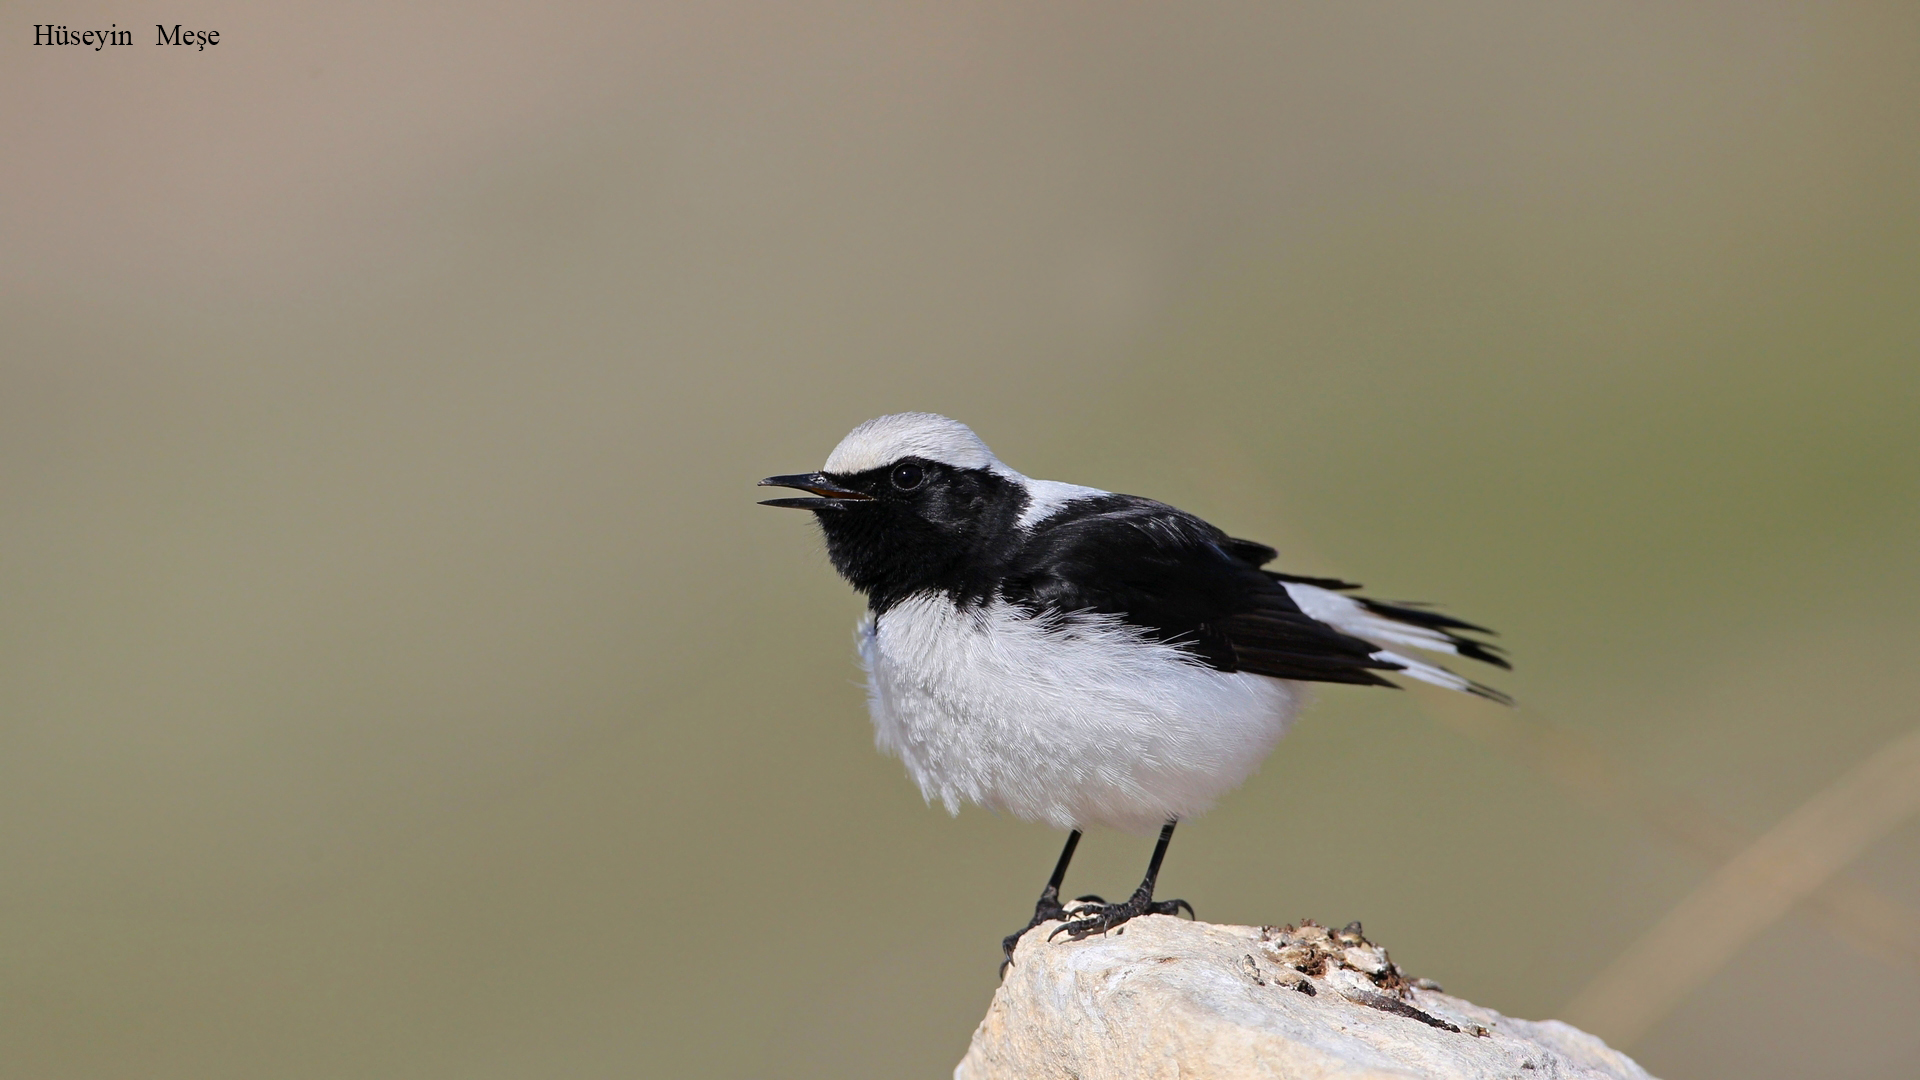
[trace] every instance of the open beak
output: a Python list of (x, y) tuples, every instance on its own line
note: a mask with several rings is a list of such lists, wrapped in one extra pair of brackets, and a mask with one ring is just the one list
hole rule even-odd
[(791, 488), (811, 492), (819, 498), (788, 498), (765, 500), (760, 505), (816, 510), (842, 509), (859, 502), (873, 501), (869, 495), (842, 487), (822, 473), (774, 476), (761, 480), (758, 486)]

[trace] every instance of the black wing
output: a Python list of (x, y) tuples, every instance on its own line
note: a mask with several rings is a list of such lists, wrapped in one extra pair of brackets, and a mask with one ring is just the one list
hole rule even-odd
[(1183, 644), (1211, 667), (1299, 680), (1392, 686), (1379, 672), (1401, 670), (1402, 665), (1374, 658), (1380, 647), (1303, 614), (1278, 577), (1259, 568), (1277, 554), (1265, 545), (1233, 539), (1199, 518), (1152, 500), (1117, 495), (1088, 500), (1041, 523), (1007, 569), (1002, 595), (1036, 611), (1092, 611), (1115, 615), (1161, 640)]

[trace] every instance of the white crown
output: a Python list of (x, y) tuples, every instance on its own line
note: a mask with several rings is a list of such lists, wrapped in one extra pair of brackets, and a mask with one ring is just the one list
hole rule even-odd
[(829, 455), (823, 471), (834, 474), (853, 474), (884, 466), (906, 457), (917, 457), (964, 469), (990, 469), (1000, 464), (985, 444), (966, 424), (932, 413), (911, 412), (882, 416), (862, 423), (850, 432)]

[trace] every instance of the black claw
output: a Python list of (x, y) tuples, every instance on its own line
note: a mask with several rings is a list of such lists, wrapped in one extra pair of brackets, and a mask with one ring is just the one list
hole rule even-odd
[(1106, 902), (1102, 896), (1095, 894), (1089, 894), (1075, 898), (1075, 903), (1090, 903), (1105, 904)]
[(1004, 938), (1002, 943), (1005, 958), (1000, 966), (1000, 976), (1004, 977), (1006, 970), (1012, 963), (1012, 956), (1019, 941), (1025, 933), (1045, 922), (1066, 920), (1069, 916), (1065, 908), (1043, 896), (1042, 900), (1036, 904), (1036, 910), (1030, 922), (1020, 930)]
[(999, 976), (1004, 979), (1006, 972), (1013, 964), (1013, 953), (1020, 938), (1024, 935), (1025, 930), (1003, 939), (1003, 946), (1004, 957), (998, 969)]
[(1184, 910), (1190, 918), (1195, 916), (1192, 906), (1185, 900), (1154, 901), (1147, 895), (1137, 893), (1123, 904), (1098, 904), (1089, 909), (1080, 909), (1047, 936), (1049, 941), (1065, 932), (1070, 940), (1077, 941), (1096, 934), (1103, 934), (1117, 928), (1134, 918), (1149, 914), (1177, 915)]

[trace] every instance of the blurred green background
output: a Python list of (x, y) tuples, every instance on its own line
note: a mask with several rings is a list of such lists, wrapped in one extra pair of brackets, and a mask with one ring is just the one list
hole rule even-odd
[[(1023, 920), (1061, 839), (1038, 825), (925, 807), (898, 764), (874, 753), (850, 643), (859, 600), (833, 576), (808, 521), (755, 506), (757, 477), (812, 468), (855, 422), (906, 408), (961, 417), (1021, 471), (1158, 497), (1279, 547), (1290, 570), (1339, 574), (1500, 628), (1527, 723), (1555, 722), (1756, 835), (1920, 717), (1920, 11), (1913, 3), (1417, 4), (239, 4), (180, 0), (163, 17), (222, 34), (206, 52), (153, 47), (147, 5), (7, 5), (0, 182), (0, 1073), (26, 1078), (937, 1076), (958, 1061), (995, 985), (998, 938)], [(1180, 834), (1161, 883), (1213, 922), (1363, 921), (1404, 968), (1513, 1015), (1549, 1017), (1713, 869), (1633, 817), (1581, 802), (1540, 771), (1435, 721), (1420, 695), (1330, 688), (1254, 781)], [(1920, 1058), (1920, 969), (1849, 945), (1800, 912), (1776, 925), (1629, 1050), (1662, 1077), (1906, 1077)], [(1909, 822), (1849, 868), (1854, 879), (1920, 910), (1920, 823)], [(1137, 878), (1149, 841), (1093, 833), (1068, 888), (1122, 894)], [(32, 48), (28, 24), (56, 16), (72, 27), (135, 25), (136, 48)]]

